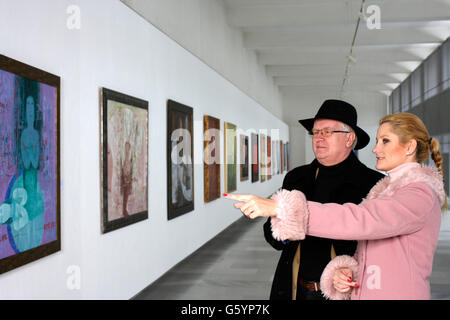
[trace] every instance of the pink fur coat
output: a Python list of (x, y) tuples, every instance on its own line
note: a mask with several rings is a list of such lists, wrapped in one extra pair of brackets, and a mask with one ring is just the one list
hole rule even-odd
[[(303, 240), (306, 234), (318, 237), (347, 240), (358, 240), (358, 247), (355, 257), (339, 256), (332, 260), (325, 269), (321, 278), (321, 287), (324, 296), (330, 299), (430, 299), (429, 277), (431, 273), (433, 258), (437, 244), (441, 218), (441, 208), (445, 196), (442, 177), (436, 169), (414, 163), (409, 163), (400, 166), (391, 171), (371, 189), (366, 199), (359, 205), (348, 203), (343, 205), (333, 204), (322, 204), (306, 200), (303, 192), (282, 190), (272, 196), (281, 210), (277, 217), (272, 218), (272, 230), (274, 238), (281, 240)], [(350, 293), (343, 294), (334, 289), (333, 277), (336, 270), (347, 266), (353, 270), (353, 279), (359, 284), (360, 288), (353, 288)]]

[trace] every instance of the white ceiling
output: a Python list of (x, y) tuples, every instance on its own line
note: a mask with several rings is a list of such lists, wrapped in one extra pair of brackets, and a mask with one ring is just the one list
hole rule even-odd
[[(450, 35), (450, 0), (364, 0), (363, 15), (360, 15), (363, 0), (224, 0), (229, 26), (242, 30), (245, 48), (256, 51), (259, 62), (265, 66), (267, 74), (273, 77), (275, 83), (283, 94), (295, 91), (296, 93), (316, 91), (334, 92), (339, 95), (354, 91), (361, 92), (375, 92), (387, 95), (403, 80), (432, 52)], [(368, 29), (375, 20), (374, 11), (366, 12), (370, 5), (376, 5), (380, 10), (380, 29)], [(353, 48), (352, 41), (356, 31), (356, 35)], [(354, 60), (347, 58), (351, 54)]]
[[(450, 36), (450, 0), (182, 0), (121, 0), (146, 19), (218, 72), (291, 126), (299, 126), (297, 119), (312, 117), (324, 99), (341, 98), (355, 105), (358, 110), (358, 122), (369, 126), (376, 125), (378, 119), (386, 113), (387, 97), (407, 76), (443, 42)], [(379, 9), (380, 29), (369, 29), (375, 18), (374, 12), (369, 10), (372, 5)], [(280, 93), (272, 91), (271, 77)], [(258, 78), (265, 69), (266, 77)]]

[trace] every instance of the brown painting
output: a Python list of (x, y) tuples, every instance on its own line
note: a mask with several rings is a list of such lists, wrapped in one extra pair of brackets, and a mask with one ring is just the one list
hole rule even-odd
[(204, 118), (204, 202), (210, 202), (220, 197), (220, 120), (211, 116), (205, 115)]

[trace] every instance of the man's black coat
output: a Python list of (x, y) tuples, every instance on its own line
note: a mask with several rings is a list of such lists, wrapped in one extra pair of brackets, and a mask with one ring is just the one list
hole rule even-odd
[[(294, 169), (287, 173), (283, 182), (282, 189), (290, 190), (298, 190), (303, 192), (308, 200), (324, 203), (337, 203), (341, 204), (349, 202), (359, 204), (370, 190), (384, 175), (374, 170), (368, 168), (358, 160), (352, 152), (348, 158), (336, 166), (328, 167), (321, 166), (316, 159), (308, 165), (301, 166)], [(292, 241), (285, 243), (276, 240), (272, 237), (270, 217), (264, 225), (264, 234), (267, 242), (277, 250), (282, 250), (280, 258), (275, 274), (270, 295), (270, 299), (275, 299), (292, 300), (292, 264), (299, 242), (300, 241)], [(330, 249), (332, 244), (337, 255), (347, 254), (352, 256), (356, 248), (356, 241), (330, 240)], [(319, 275), (323, 272), (323, 263), (318, 263), (317, 271)], [(317, 168), (319, 168), (319, 174), (316, 181), (316, 176)], [(310, 267), (316, 262), (308, 261)]]

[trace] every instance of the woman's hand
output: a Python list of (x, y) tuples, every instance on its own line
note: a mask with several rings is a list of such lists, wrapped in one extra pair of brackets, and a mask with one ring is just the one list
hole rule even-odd
[(346, 293), (350, 291), (353, 287), (358, 287), (358, 283), (354, 282), (353, 281), (352, 276), (353, 278), (353, 273), (351, 269), (347, 268), (343, 268), (336, 270), (333, 278), (333, 282), (334, 288), (338, 291), (342, 293)]
[(233, 205), (240, 210), (247, 217), (253, 219), (257, 217), (275, 217), (279, 214), (279, 209), (275, 201), (275, 200), (263, 198), (249, 194), (224, 194), (223, 196), (228, 199), (241, 201)]

